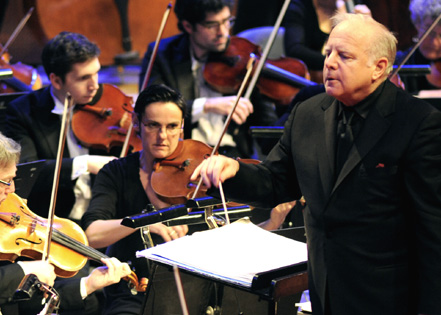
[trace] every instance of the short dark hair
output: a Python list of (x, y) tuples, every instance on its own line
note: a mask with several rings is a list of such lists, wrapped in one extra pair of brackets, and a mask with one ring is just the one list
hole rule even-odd
[(182, 95), (178, 92), (165, 85), (162, 84), (158, 85), (150, 85), (139, 94), (136, 101), (134, 111), (141, 122), (146, 107), (153, 103), (160, 102), (170, 102), (176, 104), (181, 111), (184, 119), (186, 112), (186, 103)]
[(66, 74), (71, 71), (73, 65), (77, 63), (82, 63), (99, 56), (100, 50), (96, 44), (91, 42), (83, 35), (77, 33), (67, 32), (61, 32), (48, 42), (43, 49), (42, 54), (42, 63), (46, 73), (48, 76), (53, 73), (61, 78), (64, 82)]
[(182, 25), (182, 21), (185, 20), (194, 25), (197, 23), (204, 21), (208, 12), (212, 12), (216, 13), (222, 10), (223, 8), (228, 7), (232, 9), (232, 0), (176, 0), (174, 11), (178, 19), (178, 27), (181, 31), (185, 31)]

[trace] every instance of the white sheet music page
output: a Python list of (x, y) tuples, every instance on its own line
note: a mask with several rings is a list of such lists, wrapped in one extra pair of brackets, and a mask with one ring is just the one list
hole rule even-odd
[(250, 287), (255, 274), (307, 261), (307, 251), (306, 244), (273, 233), (262, 229), (253, 224), (247, 219), (241, 219), (229, 225), (215, 229), (195, 233), (161, 245), (137, 252), (137, 257), (142, 257), (170, 265), (176, 265), (182, 269), (247, 287)]

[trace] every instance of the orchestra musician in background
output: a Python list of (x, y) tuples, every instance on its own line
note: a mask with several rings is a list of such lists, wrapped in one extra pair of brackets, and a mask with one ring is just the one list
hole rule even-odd
[[(214, 146), (220, 138), (224, 120), (229, 113), (236, 100), (236, 96), (224, 95), (216, 91), (205, 82), (203, 75), (203, 69), (209, 55), (222, 53), (228, 46), (230, 29), (233, 25), (235, 19), (231, 14), (232, 1), (228, 0), (176, 0), (174, 10), (178, 20), (178, 26), (182, 33), (168, 38), (161, 39), (148, 84), (164, 84), (180, 92), (187, 101), (188, 111), (184, 128), (184, 139), (190, 138), (201, 141), (209, 145)], [(241, 98), (233, 115), (231, 124), (220, 145), (219, 152), (228, 156), (245, 158), (256, 157), (255, 147), (249, 131), (249, 126), (268, 126), (275, 122), (277, 118), (273, 102), (265, 98), (255, 89), (250, 99)], [(152, 55), (154, 43), (150, 43), (143, 59), (139, 85), (142, 86), (146, 70)]]
[[(418, 48), (409, 58), (405, 65), (431, 65), (431, 74), (420, 76), (402, 77), (407, 91), (411, 93), (417, 93), (423, 90), (428, 90), (441, 89), (441, 21), (434, 28), (421, 43)], [(416, 43), (441, 14), (441, 2), (438, 0), (411, 0), (409, 4), (409, 9), (412, 23), (417, 31), (417, 37), (415, 39)], [(398, 65), (407, 56), (413, 47), (407, 50), (398, 52), (396, 62)]]
[[(12, 301), (12, 297), (25, 275), (32, 274), (36, 275), (41, 282), (54, 287), (60, 295), (60, 310), (62, 315), (66, 311), (72, 311), (76, 314), (85, 314), (86, 307), (90, 300), (86, 298), (93, 292), (106, 286), (117, 282), (123, 277), (128, 276), (131, 272), (128, 264), (119, 262), (116, 258), (102, 259), (102, 261), (105, 267), (99, 267), (95, 269), (86, 277), (79, 279), (65, 279), (55, 281), (56, 277), (54, 270), (54, 266), (47, 261), (19, 261), (16, 263), (4, 262), (0, 262), (0, 314), (7, 315), (18, 314), (18, 308), (20, 305), (20, 314), (24, 315), (29, 314), (34, 315), (41, 311), (42, 292), (36, 292), (32, 300), (22, 302), (18, 305)], [(13, 140), (6, 137), (0, 132), (0, 204), (7, 198), (8, 194), (14, 193), (15, 189), (14, 180), (16, 173), (16, 163), (18, 162), (20, 154), (20, 145)]]
[[(441, 280), (441, 152), (441, 113), (429, 104), (410, 95), (387, 80), (396, 54), (396, 39), (385, 27), (368, 16), (359, 14), (344, 14), (333, 17), (334, 25), (325, 48), (326, 55), (324, 71), (326, 93), (320, 94), (296, 105), (286, 125), (282, 138), (264, 161), (258, 165), (250, 165), (220, 155), (204, 160), (190, 178), (195, 181), (200, 175), (207, 186), (216, 186), (223, 181), (223, 190), (229, 200), (259, 206), (270, 206), (303, 195), (306, 201), (304, 213), (308, 253), (308, 284), (313, 314), (364, 315), (441, 314)], [(213, 189), (209, 194), (218, 195)]]
[[(292, 0), (285, 15), (282, 25), (285, 29), (284, 43), (286, 55), (290, 57), (297, 58), (305, 62), (311, 74), (311, 80), (319, 83), (323, 82), (322, 72), (325, 58), (323, 51), (324, 46), (331, 30), (331, 17), (337, 12), (346, 12), (345, 0)], [(349, 12), (371, 15), (371, 12), (367, 6), (363, 4), (358, 4), (354, 6), (354, 12)]]

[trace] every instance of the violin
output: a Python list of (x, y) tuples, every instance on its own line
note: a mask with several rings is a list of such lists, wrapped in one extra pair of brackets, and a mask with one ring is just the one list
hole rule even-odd
[[(197, 166), (206, 158), (210, 156), (212, 149), (210, 146), (202, 142), (190, 139), (180, 140), (176, 149), (173, 154), (166, 158), (161, 160), (155, 160), (150, 181), (154, 191), (161, 200), (171, 205), (178, 204), (184, 204), (187, 200), (191, 198), (196, 186), (194, 183), (190, 182), (189, 178)], [(206, 187), (203, 187), (198, 193), (197, 197), (202, 197), (206, 195)], [(170, 185), (170, 180), (173, 180), (173, 185)]]
[[(200, 141), (189, 139), (180, 140), (176, 149), (169, 157), (154, 162), (153, 170), (150, 181), (153, 189), (157, 196), (163, 201), (171, 205), (180, 204), (185, 204), (187, 200), (206, 196), (207, 188), (203, 183), (195, 196), (194, 193), (198, 183), (190, 181), (190, 177), (195, 169), (202, 161), (210, 156), (214, 148)], [(261, 162), (253, 159), (241, 159), (242, 162), (253, 164), (257, 164)], [(173, 185), (170, 185), (170, 181), (173, 181)], [(229, 205), (237, 205), (236, 203), (232, 204)]]
[[(204, 69), (203, 76), (207, 83), (220, 93), (229, 94), (235, 93), (243, 80), (246, 70), (246, 66), (252, 54), (260, 58), (260, 47), (243, 38), (231, 36), (227, 48), (223, 53), (210, 55)], [(301, 87), (317, 84), (309, 80), (310, 76), (307, 68), (303, 61), (293, 58), (287, 57), (283, 57), (276, 60), (267, 60), (262, 70), (262, 72), (256, 84), (262, 94), (267, 96), (281, 104), (289, 104)]]
[[(114, 86), (109, 84), (102, 84), (99, 89), (94, 99), (91, 103), (82, 105), (76, 105), (73, 113), (71, 124), (73, 133), (83, 146), (90, 148), (103, 149), (109, 152), (112, 147), (118, 146), (122, 147), (128, 133), (129, 127), (132, 122), (131, 113), (133, 110), (133, 98), (124, 94), (121, 90)], [(132, 132), (129, 139), (129, 145), (133, 152), (138, 151), (142, 149), (142, 143), (140, 138)]]
[[(9, 93), (22, 92), (40, 89), (42, 86), (42, 82), (41, 78), (36, 69), (31, 66), (18, 62), (14, 64), (10, 63), (11, 56), (6, 52), (0, 57), (0, 69), (4, 69), (8, 68), (12, 70), (13, 74), (13, 78), (8, 79), (0, 81), (0, 93)], [(2, 47), (0, 44), (0, 49)]]
[[(41, 259), (46, 239), (45, 233), (48, 224), (48, 220), (38, 216), (29, 209), (23, 199), (14, 193), (10, 193), (0, 206), (0, 225), (2, 233), (0, 240), (0, 260), (7, 260), (13, 262), (19, 257), (25, 257), (36, 260)], [(88, 246), (87, 238), (83, 230), (75, 223), (67, 219), (55, 217), (53, 225), (52, 242), (50, 254), (50, 261), (54, 266), (55, 274), (60, 277), (73, 277), (85, 265), (88, 257), (100, 263), (102, 258), (109, 258), (97, 250)], [(142, 278), (140, 283), (136, 274), (132, 270), (132, 274), (125, 278), (128, 283), (130, 288), (139, 292), (144, 292), (147, 284), (147, 279)]]

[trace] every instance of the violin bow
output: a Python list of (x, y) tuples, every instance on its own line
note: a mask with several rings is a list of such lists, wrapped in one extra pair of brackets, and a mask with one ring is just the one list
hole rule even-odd
[(51, 196), (50, 206), (48, 216), (47, 236), (44, 250), (42, 254), (42, 260), (48, 260), (49, 258), (50, 249), (52, 237), (54, 217), (55, 213), (55, 207), (57, 194), (60, 175), (62, 158), (64, 149), (64, 145), (66, 141), (67, 130), (67, 126), (69, 121), (70, 110), (73, 105), (73, 100), (72, 96), (68, 93), (65, 98), (62, 119), (60, 134), (59, 138), (58, 149), (55, 167), (54, 177)]
[(0, 56), (3, 56), (7, 49), (10, 45), (15, 39), (21, 31), (26, 23), (30, 17), (34, 9), (34, 7), (31, 7), (26, 14), (19, 23), (11, 35), (8, 40), (3, 47), (0, 52)]
[(290, 2), (290, 0), (285, 0), (272, 31), (270, 35), (260, 58), (257, 64), (256, 69), (252, 77), (248, 86), (247, 90), (244, 95), (244, 98), (250, 99), (253, 90), (255, 86), (271, 49), (281, 24)]
[[(235, 103), (232, 109), (226, 119), (219, 139), (211, 152), (210, 157), (214, 155), (218, 150), (222, 139), (225, 134), (230, 123), (234, 112), (243, 93), (243, 92), (251, 74), (255, 60), (255, 57), (251, 57), (248, 61), (247, 66), (247, 71), (237, 94)], [(227, 224), (229, 224), (229, 219), (225, 199), (220, 181), (219, 186), (221, 194), (222, 202), (225, 213)], [(213, 216), (206, 213), (206, 221), (210, 228), (217, 227), (216, 223), (212, 217)], [(199, 191), (202, 184), (202, 176), (199, 181), (193, 194), (192, 199), (195, 199)]]
[(441, 14), (440, 14), (429, 27), (424, 33), (418, 41), (405, 57), (401, 62), (388, 77), (389, 79), (391, 78), (398, 73), (402, 66), (407, 62), (410, 57), (416, 50), (421, 44), (428, 35), (438, 23), (441, 19)]
[[(153, 63), (156, 58), (157, 52), (158, 47), (170, 13), (172, 6), (171, 1), (167, 6), (166, 10), (164, 13), (158, 33), (156, 39), (152, 54), (141, 86), (141, 91), (145, 89), (149, 80), (151, 74)], [(133, 125), (133, 120), (128, 129), (127, 133), (122, 149), (120, 157), (126, 156), (128, 149), (128, 145), (130, 137), (132, 133)]]

